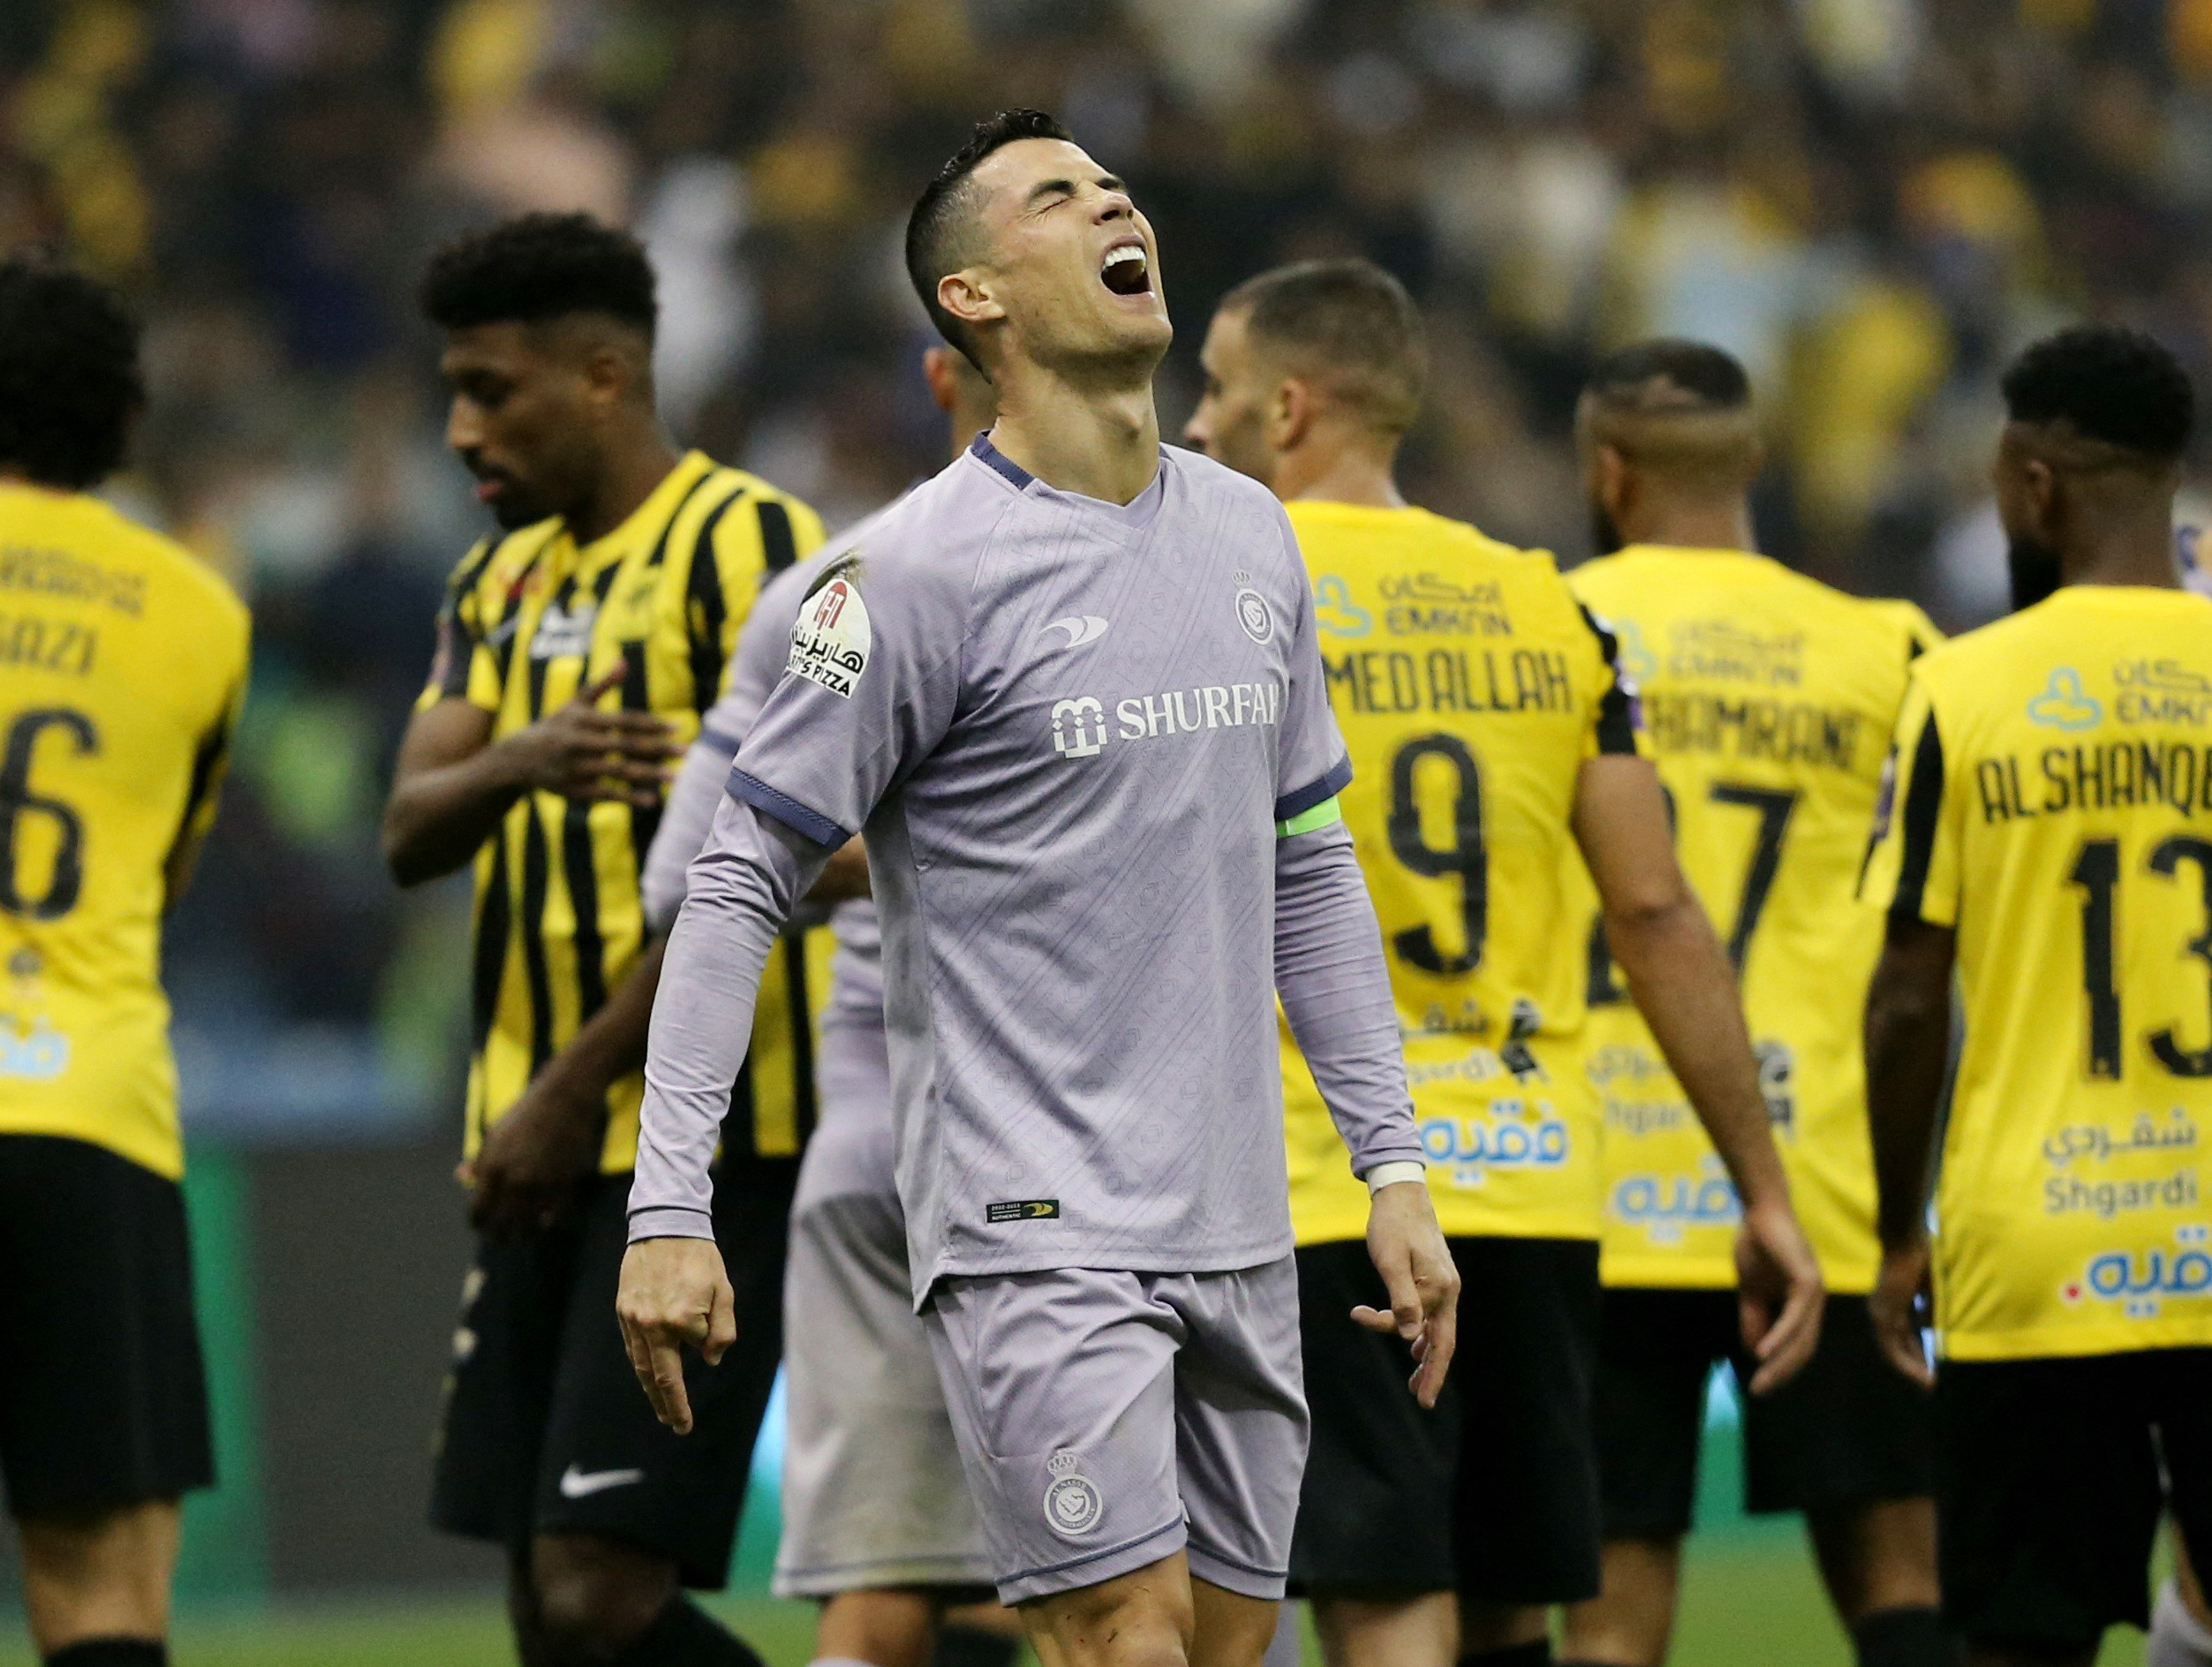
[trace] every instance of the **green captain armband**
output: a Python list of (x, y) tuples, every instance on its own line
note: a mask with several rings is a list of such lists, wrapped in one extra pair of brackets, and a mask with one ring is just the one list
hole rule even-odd
[(1286, 838), (1317, 830), (1343, 821), (1339, 799), (1333, 796), (1294, 818), (1275, 823), (1278, 838)]

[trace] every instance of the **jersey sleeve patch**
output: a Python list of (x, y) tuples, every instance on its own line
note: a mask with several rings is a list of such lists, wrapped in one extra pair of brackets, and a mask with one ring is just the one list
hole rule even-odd
[(833, 574), (807, 597), (792, 632), (788, 672), (849, 699), (867, 665), (872, 647), (872, 631), (867, 607), (856, 582), (857, 572), (848, 566)]

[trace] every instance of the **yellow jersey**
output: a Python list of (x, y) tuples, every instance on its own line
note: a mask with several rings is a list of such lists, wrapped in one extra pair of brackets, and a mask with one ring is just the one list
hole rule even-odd
[[(1608, 641), (1581, 609), (1545, 553), (1520, 551), (1425, 510), (1299, 502), (1287, 505), (1310, 571), (1330, 698), (1355, 769), (1340, 803), (1379, 917), (1435, 1210), (1446, 1234), (1595, 1238), (1598, 1233), (1597, 1108), (1579, 1067), (1584, 988), (1581, 947), (1559, 932), (1580, 766), (1599, 751), (1634, 751), (1631, 701), (1616, 679)], [(1286, 1024), (1282, 1049), (1292, 1216), (1301, 1244), (1363, 1237), (1369, 1202)]]
[[(719, 692), (737, 633), (765, 578), (815, 549), (824, 534), (813, 511), (762, 480), (689, 452), (622, 525), (581, 547), (557, 518), (478, 545), (457, 568), (440, 618), (437, 653), (419, 706), (460, 698), (494, 714), (494, 740), (524, 729), (622, 661), (627, 675), (604, 704), (661, 715), (687, 745)], [(487, 1128), (630, 973), (645, 942), (639, 873), (661, 812), (619, 803), (578, 803), (542, 790), (520, 797), (476, 857), (472, 1046), (465, 1148), (472, 1157)], [(795, 939), (772, 959), (760, 992), (752, 1046), (724, 1131), (725, 1150), (766, 1157), (796, 1156), (814, 1115), (805, 949)], [(611, 1088), (601, 1171), (619, 1173), (635, 1167), (641, 1072)]]
[[(1882, 927), (1854, 899), (1885, 755), (1913, 658), (1940, 636), (1912, 604), (1856, 600), (1752, 552), (1634, 547), (1574, 569), (1567, 583), (1618, 633), (1623, 666), (1642, 695), (1647, 741), (1669, 799), (1682, 868), (1723, 939), (1736, 970), (1772, 1126), (1796, 1206), (1831, 1291), (1870, 1291), (1878, 1263), (1859, 1004), (1881, 949)], [(1721, 1288), (1735, 1284), (1733, 1247), (1740, 1209), (1725, 1169), (1609, 959), (1593, 888), (1579, 881), (1590, 955), (1585, 1067), (1603, 1103), (1605, 1214), (1601, 1277), (1608, 1286)]]
[(0, 1134), (57, 1135), (94, 1143), (170, 1180), (184, 1173), (176, 1076), (159, 965), (168, 857), (182, 838), (200, 836), (210, 823), (249, 669), (248, 612), (227, 585), (178, 545), (134, 524), (91, 495), (0, 482), (0, 886), (7, 999), (0, 1022)]
[(1934, 1269), (1939, 1348), (1952, 1359), (2010, 1359), (2212, 1345), (2212, 1218), (2201, 1180), (2201, 1148), (2212, 1144), (2212, 600), (2177, 590), (2071, 585), (2023, 612), (1959, 638), (1921, 660), (1896, 730), (1892, 797), (1868, 856), (1863, 895), (1896, 914), (1955, 929), (1965, 1030), (1937, 1181)]

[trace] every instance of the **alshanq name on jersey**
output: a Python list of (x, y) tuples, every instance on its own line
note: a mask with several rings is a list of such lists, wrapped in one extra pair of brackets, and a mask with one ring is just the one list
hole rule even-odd
[(2012, 752), (1974, 760), (1974, 776), (1984, 825), (2052, 814), (2163, 804), (2186, 815), (2212, 814), (2212, 746), (2143, 740), (2044, 748), (2027, 764), (2019, 753)]
[(1337, 660), (1323, 655), (1324, 671), (1332, 695), (1340, 691), (1354, 713), (1381, 714), (1424, 712), (1570, 713), (1575, 709), (1568, 658), (1556, 650), (1520, 648), (1509, 652), (1437, 648), (1419, 654), (1401, 650), (1350, 651)]

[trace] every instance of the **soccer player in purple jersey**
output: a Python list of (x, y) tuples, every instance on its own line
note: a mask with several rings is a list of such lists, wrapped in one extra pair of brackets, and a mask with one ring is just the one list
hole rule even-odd
[(1334, 800), (1349, 771), (1325, 696), (1305, 576), (1286, 517), (1266, 489), (1199, 456), (1160, 446), (1150, 380), (1170, 340), (1152, 235), (1122, 187), (1046, 116), (1015, 110), (983, 124), (920, 199), (908, 229), (909, 268), (933, 319), (998, 389), (1000, 421), (967, 455), (887, 512), (802, 607), (789, 670), (744, 742), (672, 936), (648, 1053), (645, 1135), (618, 1310), (641, 1381), (672, 1427), (690, 1422), (682, 1346), (717, 1358), (734, 1333), (707, 1212), (707, 1172), (759, 976), (778, 927), (833, 852), (864, 827), (882, 926), (898, 1160), (912, 1281), (999, 1582), (1047, 1665), (1257, 1663), (1275, 1623), (1306, 1440), (1273, 1012), (1280, 997), (1372, 1199), (1369, 1241), (1392, 1307), (1351, 1316), (1411, 1344), (1415, 1393), (1431, 1402), (1450, 1362), (1459, 1284), (1429, 1203), (1375, 918)]

